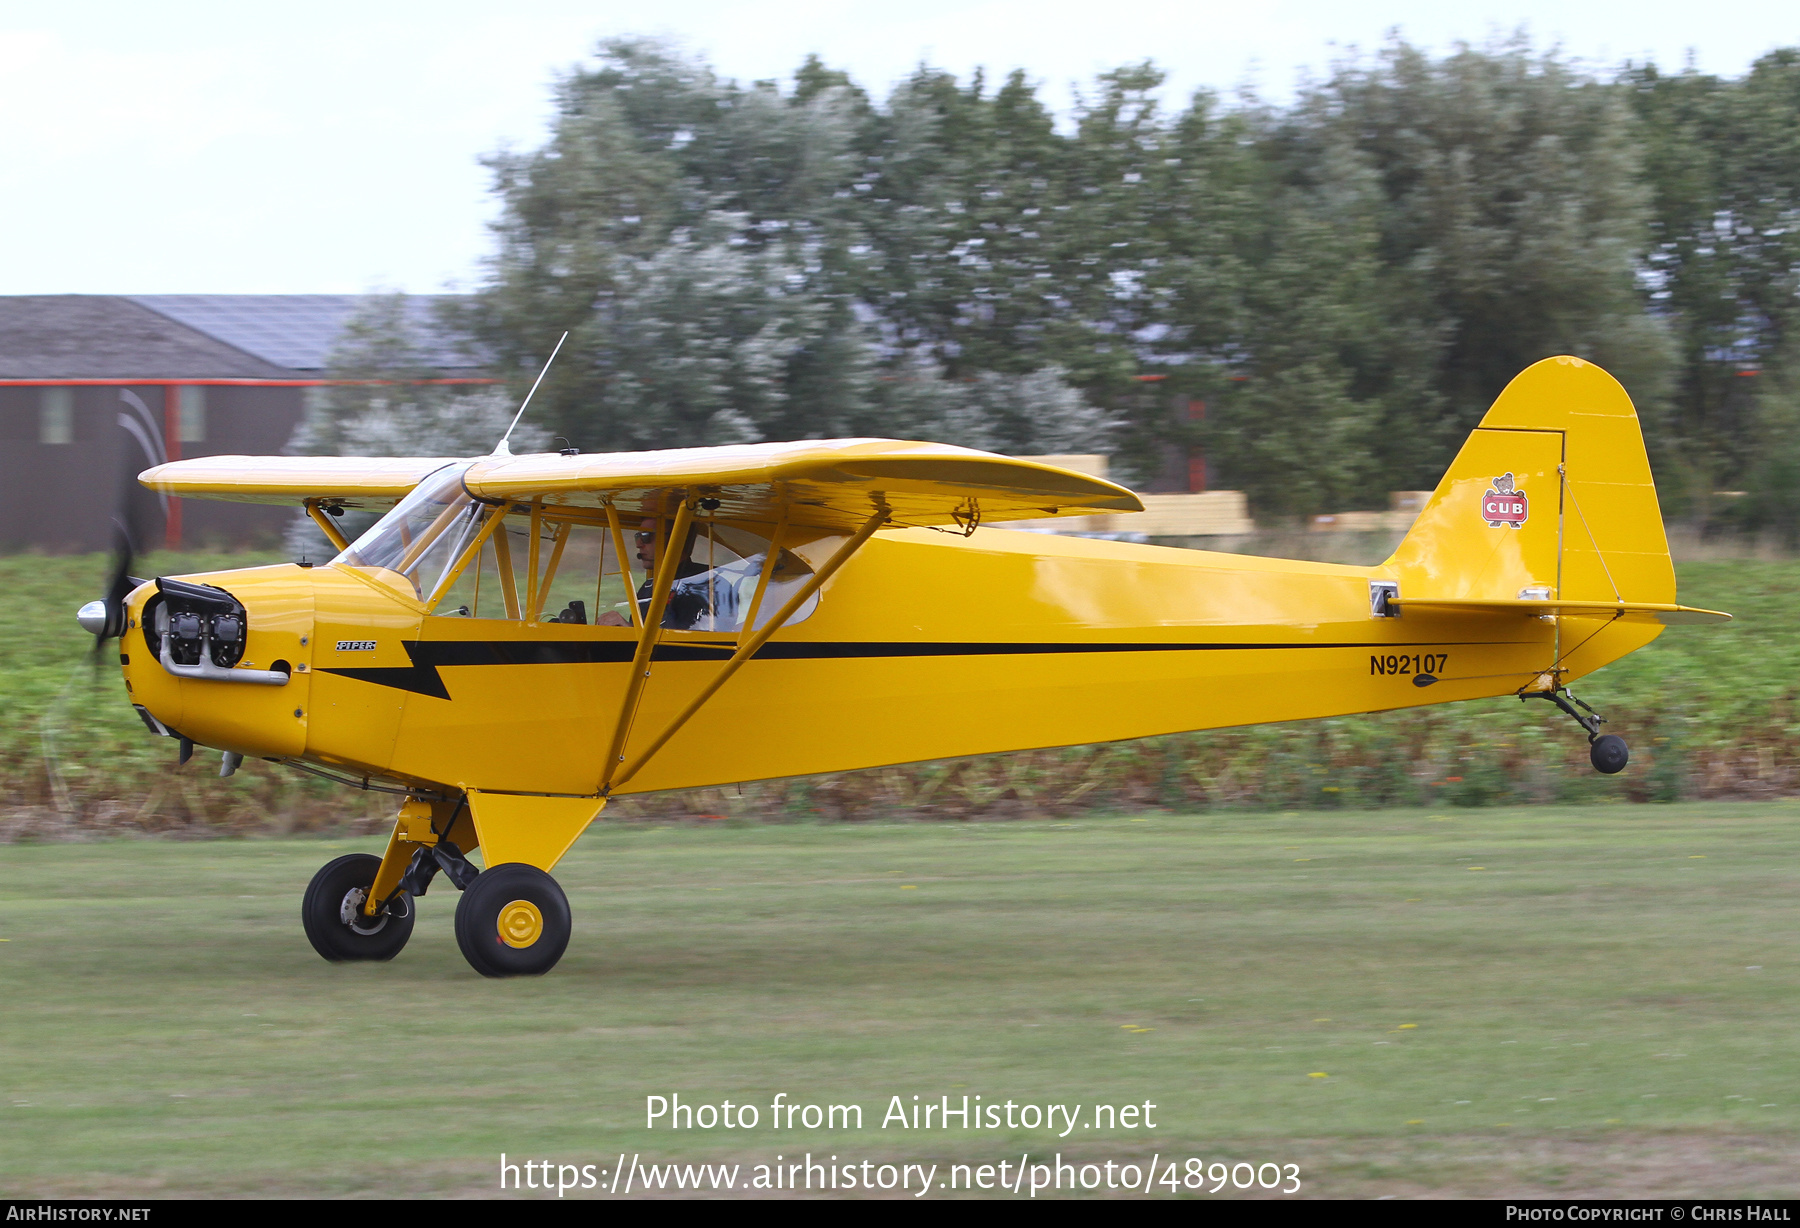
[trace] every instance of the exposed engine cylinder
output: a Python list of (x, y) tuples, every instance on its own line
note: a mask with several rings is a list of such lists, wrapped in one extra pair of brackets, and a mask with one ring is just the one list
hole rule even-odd
[(156, 581), (159, 592), (144, 604), (142, 631), (151, 653), (160, 658), (166, 637), (170, 659), (175, 665), (199, 666), (203, 651), (214, 665), (224, 670), (234, 667), (244, 656), (247, 626), (245, 608), (229, 593), (217, 587), (161, 578)]

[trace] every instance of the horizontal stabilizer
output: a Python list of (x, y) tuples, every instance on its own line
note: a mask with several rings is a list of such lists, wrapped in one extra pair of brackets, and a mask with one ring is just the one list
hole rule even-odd
[(1687, 625), (1726, 622), (1733, 616), (1725, 613), (1672, 604), (1647, 602), (1547, 600), (1535, 599), (1442, 599), (1389, 597), (1386, 604), (1391, 607), (1445, 610), (1475, 613), (1539, 615), (1553, 612), (1576, 617), (1598, 617), (1611, 616), (1628, 621), (1658, 623), (1664, 625)]

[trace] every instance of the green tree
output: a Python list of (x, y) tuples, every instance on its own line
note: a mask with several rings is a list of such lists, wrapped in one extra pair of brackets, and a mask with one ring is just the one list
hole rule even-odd
[[(1517, 40), (1435, 58), (1401, 42), (1344, 61), (1284, 108), (1199, 94), (1178, 114), (1161, 108), (1162, 73), (1146, 62), (1099, 75), (1062, 133), (1023, 71), (992, 88), (923, 65), (879, 102), (813, 56), (786, 83), (735, 83), (654, 42), (616, 41), (558, 83), (558, 119), (545, 147), (492, 160), (503, 209), (488, 283), (466, 320), (521, 389), (564, 328), (572, 339), (540, 395), (541, 420), (588, 447), (632, 447), (853, 433), (918, 434), (1022, 451), (1104, 443), (1129, 475), (1179, 474), (1191, 449), (1203, 446), (1223, 482), (1249, 491), (1259, 512), (1285, 515), (1380, 504), (1388, 489), (1428, 487), (1504, 384), (1529, 363), (1562, 351), (1589, 357), (1619, 374), (1639, 405), (1671, 503), (1747, 477), (1768, 447), (1800, 261), (1800, 52), (1771, 52), (1739, 81), (1634, 66), (1613, 82)], [(1764, 371), (1766, 396), (1737, 371)]]
[[(1046, 437), (1071, 438), (1069, 398), (1050, 389), (1040, 323), (1055, 305), (1043, 291), (1051, 269), (1032, 219), (1047, 151), (1058, 148), (1050, 118), (1017, 74), (994, 99), (923, 69), (882, 113), (842, 76), (809, 57), (786, 95), (769, 81), (741, 87), (653, 43), (604, 44), (597, 66), (560, 82), (558, 124), (543, 150), (493, 159), (504, 210), (490, 280), (467, 322), (523, 385), (564, 328), (571, 339), (533, 406), (540, 419), (588, 447), (644, 447), (895, 430), (903, 422), (973, 437), (962, 408), (978, 386), (1000, 398), (992, 408), (968, 410), (983, 422), (1016, 421), (1022, 402), (1043, 404)], [(992, 175), (995, 141), (1019, 149)], [(1014, 376), (1014, 383), (983, 382), (990, 371)], [(1019, 430), (993, 428), (1019, 445)]]
[(1047, 324), (1061, 309), (1056, 296), (1057, 246), (1065, 221), (1064, 144), (1023, 73), (1016, 72), (991, 96), (980, 73), (965, 87), (948, 74), (923, 67), (896, 88), (882, 112), (870, 115), (861, 143), (865, 167), (854, 186), (856, 214), (872, 254), (860, 293), (890, 351), (910, 353), (959, 377), (979, 370), (1026, 372), (1045, 361)]
[(1765, 369), (1779, 381), (1789, 355), (1800, 282), (1800, 50), (1782, 49), (1761, 57), (1742, 80), (1731, 81), (1692, 70), (1667, 75), (1651, 64), (1629, 66), (1620, 76), (1643, 133), (1645, 177), (1652, 194), (1651, 310), (1667, 321), (1677, 340), (1680, 364), (1667, 430), (1656, 458), (1677, 497), (1705, 522), (1715, 488), (1738, 486), (1758, 464), (1768, 440), (1759, 417), (1782, 397), (1760, 395), (1750, 375)]
[(1226, 484), (1245, 490), (1258, 514), (1308, 514), (1386, 502), (1380, 431), (1390, 413), (1383, 396), (1392, 390), (1367, 375), (1381, 363), (1385, 302), (1378, 254), (1380, 197), (1373, 177), (1355, 150), (1341, 145), (1312, 167), (1309, 184), (1266, 184), (1253, 225), (1238, 227), (1240, 260), (1234, 318), (1225, 350), (1234, 382), (1216, 400), (1203, 438)]
[[(1466, 47), (1440, 61), (1397, 41), (1372, 59), (1347, 59), (1325, 82), (1303, 94), (1279, 137), (1295, 169), (1322, 164), (1339, 142), (1357, 149), (1375, 174), (1384, 202), (1379, 218), (1389, 317), (1416, 332), (1411, 355), (1392, 378), (1417, 399), (1408, 412), (1391, 411), (1383, 432), (1401, 445), (1380, 466), (1388, 481), (1408, 489), (1434, 485), (1453, 449), (1514, 374), (1534, 361), (1561, 352), (1588, 357), (1618, 374), (1653, 424), (1661, 412), (1674, 359), (1663, 324), (1645, 311), (1642, 277), (1650, 214), (1635, 126), (1620, 92), (1553, 54), (1534, 55), (1518, 41), (1483, 50)], [(1403, 370), (1423, 358), (1432, 364), (1428, 386)]]
[(533, 405), (539, 418), (590, 447), (662, 446), (725, 438), (786, 437), (834, 422), (863, 397), (866, 381), (857, 376), (862, 333), (845, 283), (850, 231), (839, 196), (855, 162), (849, 147), (860, 98), (812, 62), (802, 95), (785, 98), (767, 82), (746, 88), (718, 80), (708, 68), (649, 43), (622, 41), (605, 44), (596, 69), (571, 73), (558, 86), (558, 117), (544, 149), (491, 159), (503, 208), (488, 283), (466, 325), (495, 351), (518, 385), (530, 379), (564, 329), (571, 338)]
[[(585, 425), (624, 447), (655, 447), (742, 442), (840, 432), (869, 394), (872, 374), (868, 348), (852, 342), (827, 355), (817, 351), (833, 344), (831, 303), (809, 289), (805, 267), (789, 260), (791, 248), (750, 243), (743, 234), (751, 223), (745, 215), (719, 213), (677, 230), (657, 252), (621, 266), (612, 291), (602, 297), (585, 335), (581, 358), (604, 387), (604, 400), (590, 410)], [(813, 394), (810, 405), (794, 405), (797, 367), (816, 369), (816, 380), (799, 384)]]

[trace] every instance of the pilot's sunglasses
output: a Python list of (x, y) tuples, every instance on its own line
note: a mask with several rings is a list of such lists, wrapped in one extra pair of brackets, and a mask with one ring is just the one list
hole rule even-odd
[(654, 542), (656, 535), (653, 531), (640, 531), (635, 534), (636, 541), (639, 545)]

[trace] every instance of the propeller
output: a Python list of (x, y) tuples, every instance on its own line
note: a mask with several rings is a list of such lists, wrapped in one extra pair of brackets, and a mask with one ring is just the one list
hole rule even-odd
[(78, 624), (95, 637), (94, 656), (97, 665), (107, 641), (121, 637), (126, 629), (126, 601), (130, 593), (145, 581), (131, 575), (134, 558), (153, 532), (158, 513), (166, 525), (168, 507), (166, 495), (150, 493), (136, 479), (142, 469), (165, 463), (167, 454), (162, 429), (157, 417), (136, 393), (126, 388), (119, 393), (126, 408), (117, 413), (117, 422), (124, 436), (120, 441), (116, 507), (112, 517), (111, 554), (104, 598), (83, 605), (77, 615)]

